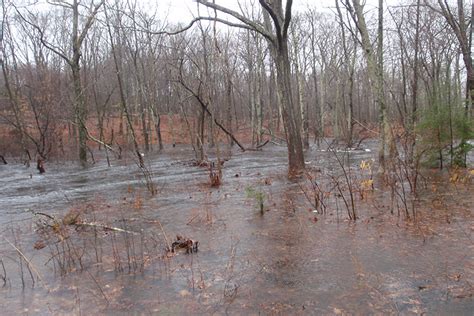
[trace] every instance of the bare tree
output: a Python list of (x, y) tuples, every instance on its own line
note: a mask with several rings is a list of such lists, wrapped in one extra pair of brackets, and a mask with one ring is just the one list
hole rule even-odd
[[(87, 116), (87, 108), (85, 100), (85, 93), (83, 84), (81, 78), (81, 66), (82, 46), (89, 30), (93, 25), (95, 18), (101, 7), (105, 2), (105, 0), (98, 0), (100, 1), (91, 0), (85, 3), (79, 0), (72, 0), (72, 3), (65, 0), (55, 0), (48, 3), (72, 11), (72, 17), (71, 51), (68, 52), (64, 49), (54, 45), (45, 36), (44, 30), (37, 25), (32, 19), (25, 17), (17, 10), (21, 18), (27, 23), (38, 31), (40, 35), (40, 39), (43, 45), (65, 60), (71, 69), (75, 100), (74, 99), (76, 121), (79, 131), (79, 158), (82, 164), (87, 164), (87, 130), (86, 126)], [(80, 11), (85, 6), (88, 12), (85, 22), (80, 30)]]
[(364, 5), (358, 0), (344, 0), (345, 6), (349, 12), (356, 26), (361, 38), (360, 40), (367, 62), (368, 72), (371, 79), (372, 88), (375, 93), (379, 109), (380, 139), (378, 158), (379, 158), (379, 171), (383, 174), (385, 171), (385, 159), (386, 137), (388, 133), (388, 125), (384, 92), (383, 71), (383, 0), (379, 0), (378, 19), (378, 40), (377, 51), (375, 52), (370, 39), (364, 12)]
[[(111, 47), (114, 64), (116, 73), (119, 90), (120, 100), (120, 104), (125, 116), (127, 123), (128, 128), (130, 131), (135, 153), (138, 161), (138, 166), (142, 171), (146, 171), (146, 168), (138, 143), (135, 130), (133, 124), (133, 122), (125, 94), (124, 80), (123, 75), (122, 60), (117, 51), (116, 45), (113, 32), (112, 33), (111, 19), (108, 15), (106, 10), (105, 12), (107, 24), (107, 28), (109, 36)], [(120, 20), (121, 16), (121, 11), (117, 10), (118, 13), (116, 27), (117, 32), (116, 37), (120, 37), (122, 35), (119, 32), (121, 24)]]
[(242, 23), (234, 23), (215, 17), (198, 17), (197, 20), (201, 19), (214, 20), (232, 26), (251, 30), (260, 34), (266, 38), (270, 44), (272, 51), (276, 67), (278, 87), (278, 92), (282, 102), (283, 118), (286, 135), (288, 150), (289, 166), (288, 173), (290, 177), (299, 174), (305, 168), (303, 146), (301, 136), (301, 121), (299, 117), (298, 112), (295, 108), (292, 94), (291, 79), (291, 67), (289, 58), (288, 39), (288, 32), (292, 14), (292, 0), (288, 0), (284, 8), (282, 0), (271, 1), (265, 0), (258, 0), (264, 12), (264, 22), (252, 20), (235, 11), (206, 0), (197, 0), (198, 3), (210, 8), (231, 16)]
[[(9, 69), (5, 39), (6, 35), (11, 38), (11, 34), (8, 21), (7, 7), (4, 0), (1, 1), (2, 11), (2, 22), (0, 26), (0, 63), (4, 80), (4, 84), (9, 98), (11, 107), (14, 114), (14, 120), (13, 124), (20, 133), (20, 141), (23, 151), (29, 156), (30, 156), (26, 141), (27, 133), (23, 115), (20, 108), (19, 101), (19, 85), (17, 84), (13, 85), (17, 88), (12, 87), (10, 80), (11, 71)], [(10, 41), (10, 50), (13, 66), (17, 65), (15, 51), (12, 41)], [(18, 83), (18, 72), (15, 72), (14, 82)], [(32, 157), (28, 157), (28, 162)]]
[[(471, 3), (471, 16), (470, 19), (466, 16), (465, 9), (466, 9), (464, 0), (457, 0), (455, 7), (446, 0), (437, 0), (438, 6), (434, 6), (433, 1), (424, 0), (425, 4), (444, 18), (454, 33), (458, 41), (466, 70), (466, 99), (470, 100), (471, 106), (474, 104), (474, 67), (472, 59), (472, 53), (471, 48), (473, 27), (472, 22), (474, 18), (472, 14), (474, 11), (474, 2)], [(469, 103), (466, 103), (466, 114), (469, 110)]]

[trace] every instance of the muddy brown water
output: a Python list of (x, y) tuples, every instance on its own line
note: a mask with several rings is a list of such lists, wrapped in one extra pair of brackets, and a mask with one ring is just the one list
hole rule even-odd
[[(187, 147), (178, 147), (147, 159), (160, 193), (152, 197), (145, 190), (141, 176), (132, 160), (115, 161), (110, 169), (102, 158), (92, 167), (82, 168), (74, 164), (48, 164), (46, 173), (41, 176), (19, 164), (0, 166), (0, 273), (5, 279), (0, 278), (0, 315), (81, 315), (100, 314), (135, 315), (248, 314), (416, 314), (473, 315), (474, 253), (472, 234), (474, 228), (472, 184), (451, 184), (445, 176), (429, 171), (420, 200), (416, 205), (418, 221), (408, 220), (396, 210), (390, 212), (390, 195), (378, 188), (364, 200), (356, 199), (359, 220), (349, 222), (343, 201), (332, 193), (326, 198), (327, 214), (316, 214), (297, 183), (286, 179), (286, 149), (269, 145), (260, 152), (233, 152), (223, 169), (223, 184), (218, 188), (209, 188), (207, 169), (190, 165), (192, 154)], [(35, 242), (42, 239), (35, 223), (45, 216), (32, 214), (39, 211), (60, 218), (72, 210), (80, 210), (85, 221), (126, 229), (136, 234), (109, 231), (69, 229), (71, 246), (76, 248), (75, 258), (81, 257), (81, 265), (76, 262), (63, 271), (58, 267), (60, 255), (52, 243), (39, 250), (34, 249)], [(306, 158), (321, 185), (329, 175), (340, 171), (333, 153), (314, 148), (307, 152)], [(174, 256), (167, 255), (166, 246), (177, 233), (199, 241), (199, 252), (192, 254), (177, 252)], [(349, 154), (354, 180), (369, 176), (358, 168), (360, 161), (373, 158), (374, 151), (354, 151)], [(257, 199), (248, 194), (248, 187), (264, 194), (264, 216), (259, 213)], [(30, 263), (23, 261), (14, 245)], [(34, 284), (27, 267), (31, 267)]]

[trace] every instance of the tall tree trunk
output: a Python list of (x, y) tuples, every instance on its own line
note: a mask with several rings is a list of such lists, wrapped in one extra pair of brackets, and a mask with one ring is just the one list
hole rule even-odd
[[(88, 15), (85, 17), (82, 30), (79, 32), (79, 24), (81, 3), (77, 0), (73, 0), (71, 4), (66, 5), (59, 2), (56, 5), (72, 10), (72, 36), (71, 40), (72, 52), (72, 56), (68, 56), (63, 52), (52, 45), (45, 41), (43, 30), (37, 25), (26, 19), (19, 13), (20, 18), (26, 22), (40, 33), (40, 40), (43, 45), (55, 54), (67, 62), (71, 69), (74, 91), (75, 120), (78, 127), (79, 141), (79, 159), (84, 166), (87, 162), (87, 147), (86, 142), (88, 135), (86, 126), (87, 120), (87, 110), (85, 100), (85, 92), (81, 80), (81, 69), (80, 65), (81, 55), (81, 48), (84, 41), (89, 30), (93, 24), (96, 16), (99, 10), (106, 0), (100, 0), (95, 6), (92, 1), (90, 4)], [(55, 1), (49, 3), (55, 5)], [(83, 16), (80, 17), (82, 22)]]
[(378, 156), (379, 158), (379, 166), (381, 173), (385, 173), (385, 156), (387, 137), (390, 133), (388, 125), (387, 117), (387, 113), (385, 100), (384, 85), (384, 66), (383, 43), (384, 34), (383, 29), (383, 0), (379, 0), (378, 17), (378, 34), (377, 57), (377, 76), (376, 85), (377, 83), (376, 91), (377, 99), (379, 107), (379, 120), (380, 140)]
[(288, 44), (286, 38), (279, 43), (279, 46), (276, 50), (276, 64), (278, 88), (279, 94), (282, 99), (282, 115), (286, 136), (288, 149), (289, 169), (288, 171), (290, 176), (296, 175), (304, 169), (304, 159), (303, 146), (301, 136), (301, 124), (296, 114), (296, 110), (293, 101), (291, 85), (291, 71), (288, 50)]
[(474, 1), (472, 1), (471, 8), (471, 18), (470, 22), (469, 41), (469, 45), (470, 49), (469, 53), (471, 65), (471, 75), (469, 79), (469, 88), (471, 100), (471, 108), (466, 107), (466, 111), (469, 117), (471, 118), (473, 117), (474, 97), (474, 75), (473, 71), (474, 67), (474, 62), (472, 57), (473, 51), (472, 52), (473, 47), (474, 21)]
[[(352, 0), (353, 8), (350, 12), (353, 19), (361, 36), (361, 40), (362, 46), (367, 63), (368, 72), (372, 86), (372, 89), (375, 95), (379, 111), (379, 125), (380, 135), (378, 155), (379, 163), (379, 173), (385, 173), (386, 134), (388, 134), (388, 127), (383, 82), (383, 0), (379, 0), (378, 19), (378, 34), (377, 57), (374, 54), (374, 50), (371, 43), (363, 11), (363, 5), (361, 5), (360, 0)], [(352, 6), (348, 3), (347, 7), (352, 8)]]
[(72, 76), (74, 89), (75, 102), (76, 122), (78, 126), (79, 142), (79, 160), (84, 166), (87, 162), (87, 129), (86, 131), (87, 113), (84, 91), (81, 79), (80, 70), (81, 47), (82, 43), (79, 38), (79, 5), (78, 0), (74, 0), (72, 8), (73, 10), (73, 24), (72, 43), (73, 55), (70, 64), (72, 72)]
[[(252, 30), (264, 36), (268, 42), (271, 48), (276, 66), (277, 74), (277, 81), (278, 93), (281, 98), (283, 122), (285, 127), (288, 149), (288, 173), (290, 177), (299, 173), (304, 170), (304, 155), (301, 137), (301, 122), (295, 113), (295, 108), (293, 103), (291, 83), (291, 71), (288, 50), (288, 31), (291, 20), (293, 0), (287, 0), (283, 9), (283, 0), (258, 0), (264, 12), (264, 24), (252, 20), (233, 10), (206, 0), (197, 0), (198, 3), (215, 10), (230, 15), (244, 23), (240, 27)], [(220, 22), (235, 26), (235, 24), (219, 19)], [(198, 17), (197, 20), (204, 19), (210, 20), (208, 18)]]
[(137, 140), (132, 118), (127, 105), (127, 100), (126, 100), (122, 74), (122, 61), (118, 57), (117, 51), (115, 46), (109, 18), (106, 9), (105, 13), (107, 22), (107, 28), (110, 39), (112, 53), (119, 90), (121, 108), (125, 116), (132, 140), (134, 148), (134, 150), (138, 160), (138, 164), (141, 169), (145, 169), (145, 165), (142, 154), (141, 154)]
[[(233, 132), (232, 123), (232, 119), (233, 97), (233, 86), (231, 74), (229, 67), (228, 60), (228, 58), (225, 59), (227, 69), (226, 80), (226, 98), (227, 108), (226, 106), (227, 127), (231, 133)], [(228, 141), (231, 148), (234, 144), (233, 140), (228, 134)]]
[(80, 69), (79, 64), (72, 66), (72, 73), (74, 89), (75, 101), (75, 105), (76, 123), (78, 127), (79, 143), (79, 159), (82, 165), (87, 164), (87, 143), (86, 145), (87, 137), (86, 123), (87, 121), (87, 113), (80, 74)]
[[(6, 49), (4, 41), (4, 33), (7, 28), (11, 37), (10, 27), (7, 24), (6, 9), (2, 0), (2, 23), (0, 26), (0, 63), (2, 68), (2, 72), (4, 80), (4, 84), (8, 95), (15, 120), (15, 127), (20, 134), (20, 141), (23, 151), (28, 157), (27, 161), (29, 166), (30, 157), (26, 140), (27, 137), (26, 132), (26, 128), (21, 109), (19, 104), (18, 89), (13, 90), (12, 86), (10, 83), (8, 63), (6, 59)], [(16, 77), (14, 77), (14, 85), (19, 87), (18, 81), (18, 75), (15, 51), (13, 44), (11, 44), (10, 51), (13, 62), (13, 68), (15, 69)]]
[(301, 133), (303, 136), (303, 144), (304, 148), (309, 148), (309, 142), (306, 136), (308, 132), (307, 113), (305, 106), (304, 93), (304, 82), (302, 74), (301, 75), (298, 44), (298, 40), (296, 36), (295, 28), (292, 28), (293, 46), (294, 61), (294, 65), (296, 81), (297, 99), (297, 103), (299, 107), (300, 118), (302, 123), (301, 124), (302, 129)]
[(262, 95), (263, 91), (263, 82), (265, 74), (264, 68), (263, 57), (259, 53), (256, 72), (257, 72), (256, 81), (255, 99), (256, 133), (256, 142), (257, 146), (261, 144), (262, 140), (263, 130), (263, 99)]
[[(420, 0), (417, 0), (416, 16), (415, 37), (415, 43), (414, 64), (413, 71), (412, 94), (412, 109), (411, 114), (409, 117), (409, 132), (410, 142), (408, 156), (408, 163), (410, 168), (414, 169), (414, 158), (416, 142), (416, 136), (415, 131), (417, 119), (418, 97), (418, 76), (419, 78), (418, 69), (419, 50), (420, 32)], [(416, 188), (414, 187), (411, 189), (416, 190)]]

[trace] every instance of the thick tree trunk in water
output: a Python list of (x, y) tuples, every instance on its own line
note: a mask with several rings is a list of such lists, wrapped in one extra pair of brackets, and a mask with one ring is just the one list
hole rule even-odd
[[(304, 155), (301, 137), (301, 121), (296, 114), (292, 96), (290, 63), (288, 51), (288, 31), (291, 20), (293, 0), (287, 0), (285, 4), (280, 0), (258, 0), (263, 10), (264, 24), (249, 19), (237, 12), (225, 7), (209, 1), (203, 0), (195, 0), (199, 3), (209, 8), (223, 12), (236, 18), (245, 24), (247, 29), (253, 30), (259, 33), (265, 37), (269, 43), (276, 66), (277, 74), (277, 95), (281, 101), (283, 122), (285, 130), (288, 148), (289, 168), (288, 172), (290, 177), (298, 174), (304, 170)], [(231, 25), (221, 19), (220, 22)]]
[(87, 143), (86, 145), (87, 137), (86, 125), (87, 117), (87, 112), (85, 102), (80, 74), (79, 59), (76, 64), (72, 68), (72, 72), (74, 88), (75, 96), (75, 102), (76, 122), (78, 127), (79, 145), (79, 160), (84, 166), (87, 162)]
[[(93, 24), (98, 11), (105, 2), (105, 0), (100, 0), (95, 6), (92, 0), (86, 16), (80, 14), (81, 4), (79, 0), (73, 0), (72, 3), (62, 3), (62, 1), (57, 1), (47, 2), (51, 4), (58, 2), (56, 5), (72, 10), (72, 33), (71, 38), (72, 56), (67, 55), (63, 52), (52, 45), (45, 41), (44, 34), (40, 27), (32, 22), (26, 22), (30, 25), (39, 33), (41, 43), (52, 52), (67, 62), (71, 69), (74, 89), (75, 120), (78, 128), (79, 138), (79, 159), (83, 165), (87, 163), (87, 147), (86, 142), (88, 135), (86, 127), (87, 113), (84, 90), (81, 82), (80, 71), (81, 47), (89, 30)], [(79, 31), (80, 24), (83, 26), (82, 31)], [(22, 16), (21, 18), (26, 21)], [(81, 24), (79, 21), (81, 18)]]
[(81, 32), (79, 32), (79, 12), (80, 4), (78, 0), (74, 0), (71, 6), (73, 12), (72, 49), (73, 54), (71, 59), (68, 59), (65, 55), (58, 54), (67, 61), (71, 68), (73, 80), (74, 89), (76, 118), (78, 126), (79, 142), (79, 157), (81, 164), (85, 165), (87, 162), (87, 130), (86, 126), (87, 120), (87, 110), (85, 100), (85, 94), (81, 80), (80, 71), (81, 47), (88, 31), (92, 25), (96, 14), (104, 2), (104, 0), (100, 1), (94, 8), (90, 15), (89, 15)]
[(288, 151), (289, 167), (288, 171), (290, 176), (296, 175), (304, 169), (304, 158), (303, 147), (301, 137), (301, 127), (298, 120), (293, 102), (291, 86), (291, 78), (290, 65), (288, 55), (288, 47), (286, 42), (282, 41), (276, 53), (276, 63), (278, 88), (282, 103), (282, 115), (287, 141)]
[(71, 67), (74, 88), (75, 104), (76, 122), (78, 126), (79, 142), (79, 160), (84, 166), (87, 162), (87, 147), (86, 143), (87, 137), (86, 125), (87, 117), (87, 113), (85, 103), (85, 99), (80, 74), (81, 43), (79, 40), (78, 28), (79, 20), (79, 3), (75, 0), (73, 4), (73, 23), (72, 46), (73, 54), (72, 59), (69, 63)]

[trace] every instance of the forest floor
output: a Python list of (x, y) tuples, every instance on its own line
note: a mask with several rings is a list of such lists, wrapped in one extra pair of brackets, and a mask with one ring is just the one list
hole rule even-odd
[[(348, 165), (358, 220), (348, 220), (349, 191), (334, 153), (315, 147), (306, 152), (308, 175), (318, 183), (321, 193), (306, 178), (294, 183), (287, 179), (287, 148), (267, 144), (262, 151), (223, 153), (228, 160), (223, 167), (222, 185), (212, 188), (209, 183), (209, 170), (192, 164), (193, 155), (188, 146), (178, 146), (146, 158), (158, 192), (155, 196), (149, 195), (134, 160), (113, 161), (110, 168), (100, 153), (96, 154), (97, 163), (85, 169), (73, 163), (48, 164), (44, 175), (15, 163), (0, 166), (0, 307), (1, 315), (98, 314), (284, 314), (471, 314), (474, 309), (473, 183), (472, 170), (452, 171), (424, 170), (418, 200), (393, 198), (390, 190), (362, 164), (375, 158), (375, 143), (367, 142), (367, 149), (339, 154)], [(168, 252), (177, 234), (199, 242), (197, 252), (189, 254), (184, 251)], [(315, 210), (314, 194), (319, 192), (320, 205)], [(340, 191), (335, 185), (335, 179), (339, 179)], [(258, 210), (263, 201), (263, 214)]]

